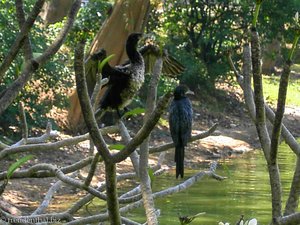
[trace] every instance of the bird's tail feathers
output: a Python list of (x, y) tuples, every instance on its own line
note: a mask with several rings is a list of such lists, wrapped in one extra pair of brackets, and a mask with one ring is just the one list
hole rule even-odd
[(183, 145), (179, 145), (175, 147), (175, 154), (176, 170), (176, 180), (180, 174), (181, 178), (183, 178), (184, 174), (184, 147)]

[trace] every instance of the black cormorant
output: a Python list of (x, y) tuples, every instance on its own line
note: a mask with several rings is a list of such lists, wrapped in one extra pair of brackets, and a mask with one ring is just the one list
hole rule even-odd
[[(105, 111), (111, 109), (116, 110), (120, 117), (119, 109), (125, 108), (131, 101), (135, 95), (141, 87), (144, 81), (144, 77), (145, 69), (144, 61), (142, 56), (137, 49), (138, 42), (143, 34), (139, 33), (133, 33), (128, 36), (126, 43), (126, 52), (128, 56), (130, 63), (126, 65), (111, 67), (108, 62), (103, 66), (102, 73), (103, 77), (108, 77), (109, 79), (108, 84), (104, 86), (102, 91), (103, 93), (100, 99), (100, 110), (98, 110), (96, 114), (99, 114), (100, 111)], [(98, 57), (102, 58), (106, 56), (106, 51), (102, 49)]]
[(174, 93), (174, 98), (170, 106), (169, 113), (169, 124), (171, 136), (173, 141), (175, 145), (175, 151), (176, 173), (176, 179), (180, 175), (182, 179), (184, 175), (184, 149), (187, 143), (191, 136), (192, 124), (192, 119), (193, 113), (192, 106), (190, 101), (186, 95), (190, 91), (185, 85), (180, 85), (175, 88)]

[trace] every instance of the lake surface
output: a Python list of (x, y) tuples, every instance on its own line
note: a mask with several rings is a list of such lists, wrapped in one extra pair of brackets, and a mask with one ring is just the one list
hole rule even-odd
[[(211, 178), (205, 178), (197, 183), (187, 190), (172, 195), (163, 199), (157, 199), (155, 202), (156, 207), (162, 211), (158, 221), (163, 225), (179, 225), (178, 215), (194, 215), (201, 212), (206, 212), (206, 214), (194, 220), (191, 224), (217, 225), (220, 221), (227, 222), (234, 225), (239, 220), (240, 215), (244, 215), (246, 219), (257, 218), (259, 224), (268, 224), (271, 217), (271, 198), (268, 174), (262, 151), (258, 150), (239, 156), (238, 158), (228, 159), (219, 162), (217, 172), (220, 175), (228, 177), (228, 179), (221, 181), (217, 181)], [(288, 195), (288, 190), (290, 186), (290, 181), (293, 175), (294, 166), (296, 162), (296, 158), (286, 145), (282, 144), (279, 153), (279, 160), (281, 172), (281, 177), (283, 185), (284, 202)], [(174, 174), (167, 174), (157, 178), (154, 183), (155, 191), (178, 184)], [(126, 215), (138, 222), (144, 222), (146, 217), (140, 216), (144, 214), (142, 209), (138, 209)], [(199, 167), (198, 171), (186, 171), (186, 179), (202, 169), (207, 169), (206, 165), (204, 168)]]

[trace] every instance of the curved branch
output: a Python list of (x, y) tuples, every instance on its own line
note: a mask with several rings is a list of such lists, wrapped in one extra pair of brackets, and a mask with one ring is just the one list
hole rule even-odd
[[(209, 136), (215, 131), (218, 125), (219, 124), (215, 124), (206, 131), (199, 134), (195, 135), (190, 138), (188, 142), (191, 142), (208, 137)], [(173, 142), (172, 142), (156, 147), (151, 147), (149, 151), (151, 154), (154, 153), (166, 151), (171, 148), (174, 148), (175, 146)]]
[(287, 225), (298, 224), (300, 220), (300, 212), (299, 212), (286, 216), (284, 216), (278, 219), (277, 222), (278, 224), (283, 225)]
[(72, 221), (73, 219), (71, 215), (67, 213), (50, 213), (41, 215), (23, 216), (14, 216), (0, 209), (0, 213), (3, 218), (4, 216), (4, 220), (16, 222), (18, 224), (26, 224), (30, 223), (31, 224), (35, 224), (42, 221), (48, 222), (52, 222), (68, 221)]
[[(196, 174), (192, 177), (178, 185), (174, 186), (162, 191), (154, 193), (153, 196), (155, 198), (161, 197), (182, 191), (194, 184), (195, 182), (200, 181), (203, 177), (208, 176), (218, 180), (222, 180), (226, 178), (227, 177), (222, 177), (216, 174), (215, 171), (217, 162), (212, 163), (212, 164), (210, 169), (206, 171), (202, 171)], [(106, 212), (105, 214), (101, 214), (88, 217), (87, 217), (66, 223), (66, 225), (80, 225), (84, 224), (100, 222), (108, 220), (108, 216)], [(142, 199), (138, 201), (129, 205), (125, 206), (120, 209), (120, 212), (123, 214), (131, 210), (139, 207), (143, 205)]]
[[(14, 172), (10, 179), (30, 178), (38, 178), (55, 177), (55, 173), (53, 171), (49, 170), (45, 170), (45, 164), (41, 163), (42, 164), (37, 164), (27, 169)], [(61, 168), (61, 171), (65, 174), (71, 173), (75, 171), (83, 168), (91, 163), (93, 159), (91, 156), (80, 161), (68, 166), (64, 167)], [(0, 180), (3, 180), (7, 178), (7, 172), (4, 172), (0, 173)]]
[[(15, 1), (16, 9), (16, 14), (18, 21), (20, 30), (26, 21), (24, 9), (23, 0), (17, 0)], [(24, 39), (24, 44), (23, 49), (24, 51), (25, 61), (31, 60), (33, 56), (32, 49), (29, 36), (26, 36)]]
[(141, 144), (150, 133), (157, 123), (160, 118), (160, 117), (166, 109), (168, 103), (171, 96), (171, 92), (169, 92), (163, 96), (159, 101), (155, 109), (149, 116), (147, 120), (142, 127), (138, 132), (135, 137), (131, 139), (131, 140), (122, 151), (119, 152), (112, 157), (114, 162), (116, 163), (120, 162), (124, 160)]
[(52, 143), (33, 144), (18, 146), (14, 147), (10, 147), (0, 151), (0, 160), (1, 160), (9, 155), (22, 152), (33, 151), (43, 151), (57, 149), (67, 146), (74, 145), (80, 142), (87, 140), (89, 137), (88, 133), (84, 135), (82, 135), (75, 137), (66, 139)]
[(105, 143), (102, 135), (101, 134), (96, 121), (92, 105), (89, 97), (88, 92), (85, 74), (83, 63), (84, 59), (84, 43), (79, 43), (78, 47), (75, 50), (74, 71), (75, 69), (76, 82), (77, 90), (82, 112), (87, 128), (94, 143), (99, 153), (106, 162), (107, 162), (111, 159), (111, 155), (109, 150)]

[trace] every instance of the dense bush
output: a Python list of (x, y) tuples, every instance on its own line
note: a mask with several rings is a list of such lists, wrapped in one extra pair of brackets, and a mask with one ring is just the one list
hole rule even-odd
[[(27, 113), (28, 123), (30, 127), (45, 127), (53, 108), (58, 109), (65, 109), (68, 103), (67, 98), (72, 88), (74, 87), (73, 64), (72, 58), (74, 46), (78, 37), (84, 35), (89, 43), (91, 42), (95, 34), (99, 29), (101, 24), (105, 18), (106, 12), (109, 5), (101, 1), (91, 0), (80, 10), (74, 27), (67, 38), (66, 45), (44, 66), (35, 73), (33, 78), (26, 86), (14, 102), (0, 117), (0, 130), (7, 132), (12, 128), (18, 126), (18, 102), (24, 102)], [(0, 60), (2, 60), (12, 44), (19, 30), (19, 27), (16, 19), (14, 1), (10, 0), (8, 1), (0, 1)], [(34, 56), (41, 54), (56, 37), (62, 27), (63, 21), (46, 27), (40, 17), (38, 20), (31, 31), (30, 36)], [(9, 69), (0, 85), (0, 92), (3, 90), (18, 77), (24, 64), (22, 54), (19, 54)], [(34, 0), (24, 1), (25, 11), (29, 12), (35, 2)]]

